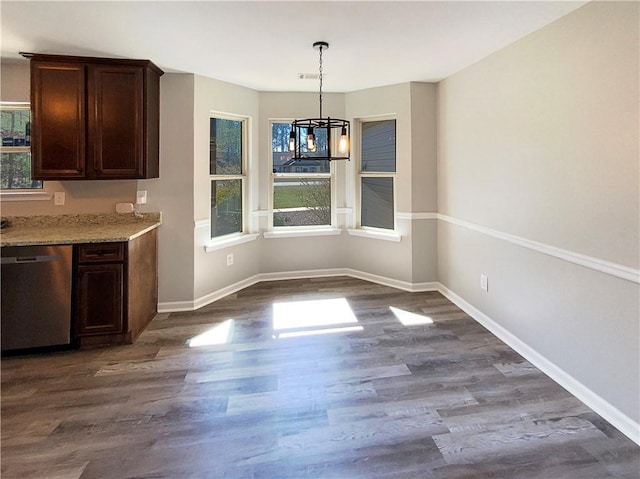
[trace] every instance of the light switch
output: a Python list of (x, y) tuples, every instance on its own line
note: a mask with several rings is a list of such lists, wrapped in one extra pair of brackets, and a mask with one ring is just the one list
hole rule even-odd
[(488, 278), (486, 275), (482, 274), (480, 276), (480, 288), (486, 292), (488, 292)]

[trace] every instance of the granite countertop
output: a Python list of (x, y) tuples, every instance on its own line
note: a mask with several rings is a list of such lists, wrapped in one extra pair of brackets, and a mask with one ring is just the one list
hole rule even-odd
[(8, 226), (0, 229), (0, 246), (18, 246), (64, 244), (112, 242), (121, 242), (131, 240), (161, 225), (161, 213), (143, 213), (140, 218), (132, 214), (87, 214), (36, 216), (25, 216), (3, 217), (2, 220), (7, 222)]

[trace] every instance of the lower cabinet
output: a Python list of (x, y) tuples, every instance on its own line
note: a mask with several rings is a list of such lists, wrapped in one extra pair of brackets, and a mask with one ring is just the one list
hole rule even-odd
[(75, 335), (81, 347), (114, 344), (132, 343), (157, 313), (157, 241), (155, 229), (127, 242), (105, 243), (90, 243), (76, 245), (75, 256)]
[(124, 299), (124, 264), (92, 264), (90, 265), (79, 265), (77, 269), (78, 298), (77, 303), (78, 335), (83, 336), (108, 333), (123, 333)]

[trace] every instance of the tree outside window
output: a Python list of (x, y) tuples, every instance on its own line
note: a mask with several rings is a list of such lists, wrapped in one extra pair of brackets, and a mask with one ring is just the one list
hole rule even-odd
[(28, 103), (0, 103), (0, 120), (2, 144), (0, 148), (0, 188), (6, 190), (29, 189), (42, 189), (42, 181), (32, 180), (31, 175), (31, 152), (30, 107)]

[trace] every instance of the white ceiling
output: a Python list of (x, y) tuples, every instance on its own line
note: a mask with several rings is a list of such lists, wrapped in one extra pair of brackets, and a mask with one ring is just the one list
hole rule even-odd
[(324, 1), (221, 1), (49, 2), (1, 0), (0, 7), (2, 29), (1, 49), (2, 59), (19, 58), (18, 51), (80, 55), (150, 59), (167, 72), (190, 72), (265, 91), (318, 91), (318, 80), (298, 80), (298, 73), (318, 73), (318, 52), (311, 47), (318, 40), (330, 42), (330, 48), (324, 52), (324, 90), (344, 92), (409, 81), (438, 81), (466, 67), (583, 5), (585, 1), (466, 1), (354, 1), (350, 2)]

